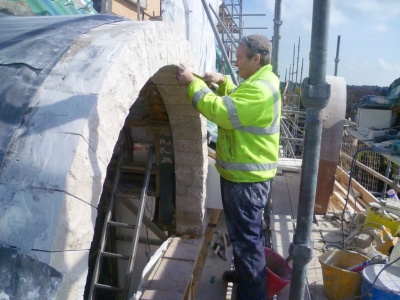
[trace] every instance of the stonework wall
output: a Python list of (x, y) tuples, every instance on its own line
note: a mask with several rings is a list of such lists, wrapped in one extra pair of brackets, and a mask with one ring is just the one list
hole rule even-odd
[(149, 78), (153, 78), (164, 100), (169, 116), (174, 141), (176, 182), (176, 220), (177, 232), (181, 234), (201, 235), (203, 231), (205, 196), (205, 178), (207, 171), (206, 121), (193, 108), (186, 98), (186, 90), (175, 83), (175, 65), (183, 64), (193, 67), (194, 62), (191, 51), (182, 34), (171, 25), (160, 22), (130, 22), (126, 21), (100, 26), (78, 38), (54, 68), (35, 96), (27, 111), (24, 124), (16, 132), (0, 174), (0, 193), (2, 197), (2, 216), (0, 220), (0, 241), (19, 249), (37, 259), (50, 265), (63, 274), (58, 299), (82, 299), (86, 282), (88, 257), (92, 239), (99, 201), (106, 172), (113, 150), (130, 108), (137, 98), (141, 89)]

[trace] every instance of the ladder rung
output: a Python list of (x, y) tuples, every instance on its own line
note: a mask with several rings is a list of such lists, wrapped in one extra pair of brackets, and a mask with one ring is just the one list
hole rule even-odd
[[(145, 163), (141, 164), (136, 164), (132, 163), (134, 164), (125, 164), (121, 165), (121, 172), (131, 173), (135, 173), (144, 174), (146, 171), (146, 167)], [(157, 176), (160, 172), (159, 169), (160, 168), (154, 165), (153, 165), (151, 169), (151, 173), (149, 174), (157, 174)]]
[(129, 260), (129, 256), (116, 253), (106, 252), (104, 250), (101, 254), (101, 255), (106, 257), (122, 259)]
[(112, 286), (98, 283), (94, 283), (96, 284), (93, 286), (97, 287), (95, 288), (106, 289), (110, 291), (121, 292), (125, 291), (121, 288)]
[(125, 223), (117, 222), (113, 221), (109, 221), (108, 224), (110, 226), (121, 227), (126, 228), (135, 229), (135, 225), (133, 225)]

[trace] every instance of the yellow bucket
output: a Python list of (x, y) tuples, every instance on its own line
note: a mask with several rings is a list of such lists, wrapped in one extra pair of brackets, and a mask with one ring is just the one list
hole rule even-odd
[(389, 219), (384, 218), (382, 215), (369, 209), (368, 210), (364, 224), (365, 227), (373, 227), (381, 230), (380, 225), (383, 225), (390, 230), (391, 234), (394, 236), (398, 235), (400, 231), (400, 222), (398, 222), (392, 219), (388, 216)]
[(322, 267), (322, 271), (324, 287), (324, 292), (327, 297), (332, 300), (346, 300), (353, 299), (361, 294), (362, 276), (361, 274), (357, 272), (347, 271), (346, 269), (350, 267), (361, 263), (369, 259), (368, 257), (355, 252), (340, 250), (331, 250), (319, 256), (319, 261)]

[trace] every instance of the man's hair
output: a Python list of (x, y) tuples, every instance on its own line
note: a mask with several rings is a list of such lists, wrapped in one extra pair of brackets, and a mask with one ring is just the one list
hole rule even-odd
[(268, 38), (262, 35), (248, 35), (250, 36), (245, 36), (240, 39), (239, 44), (245, 45), (249, 50), (247, 52), (247, 58), (249, 59), (253, 58), (256, 54), (260, 54), (260, 63), (263, 67), (264, 66), (270, 63), (271, 59), (271, 55), (272, 49), (271, 44)]

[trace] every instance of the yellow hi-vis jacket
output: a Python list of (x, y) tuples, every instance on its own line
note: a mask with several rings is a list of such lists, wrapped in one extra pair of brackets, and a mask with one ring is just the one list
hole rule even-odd
[(224, 83), (220, 85), (216, 96), (202, 80), (195, 80), (188, 85), (188, 95), (194, 107), (203, 115), (218, 126), (218, 133), (216, 151), (217, 156), (216, 165), (218, 171), (223, 178), (235, 182), (261, 182), (272, 178), (276, 175), (278, 157), (280, 128), (281, 98), (279, 87), (280, 83), (279, 79), (272, 71), (272, 67), (270, 64), (263, 67), (235, 88), (235, 86), (229, 77), (225, 77)]

